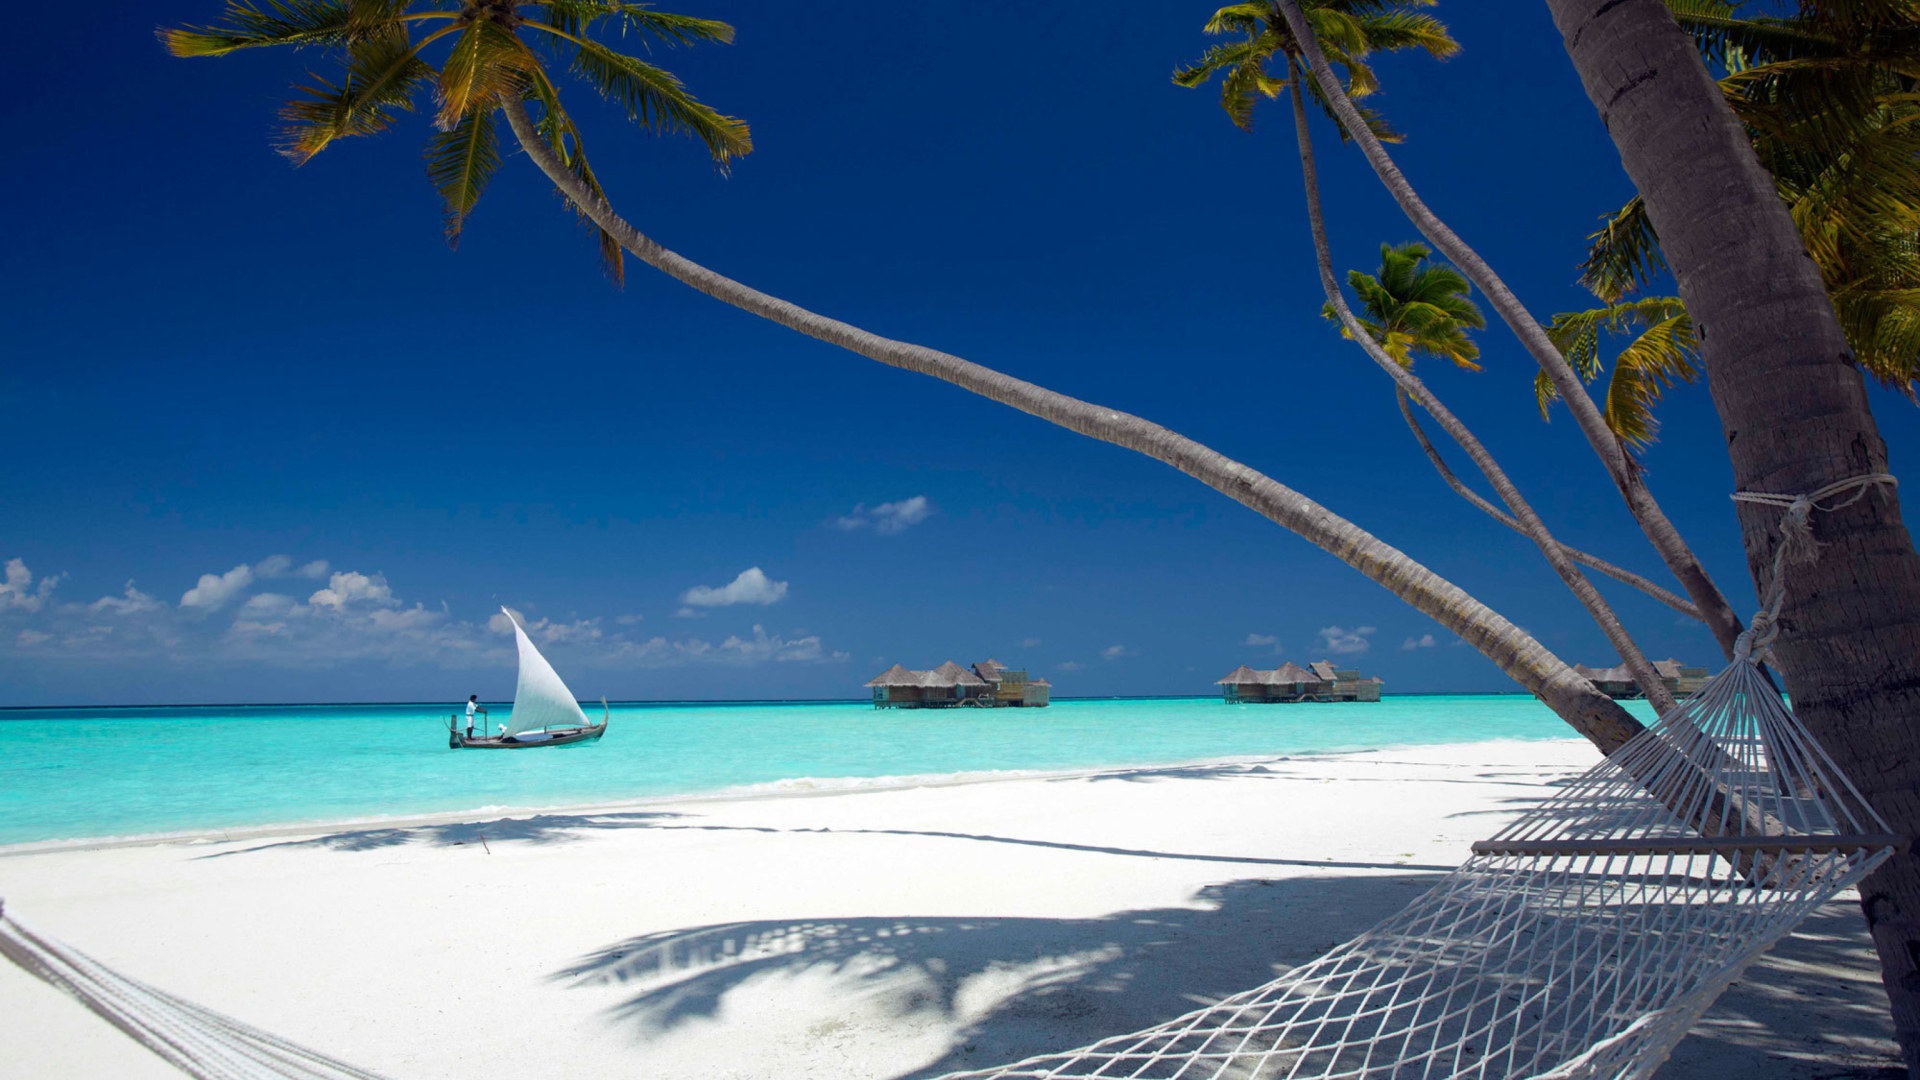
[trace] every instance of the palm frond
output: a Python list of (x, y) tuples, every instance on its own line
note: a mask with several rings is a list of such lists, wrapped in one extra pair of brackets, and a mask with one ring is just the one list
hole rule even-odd
[(646, 33), (670, 45), (683, 45), (703, 41), (733, 43), (735, 32), (731, 25), (720, 21), (655, 11), (647, 4), (612, 2), (608, 0), (523, 0), (522, 6), (543, 8), (542, 21), (569, 34), (578, 36), (603, 19), (611, 19), (618, 23), (623, 34), (630, 31)]
[(381, 31), (348, 44), (344, 80), (338, 85), (316, 78), (316, 85), (296, 87), (308, 96), (287, 102), (280, 111), (279, 151), (301, 165), (337, 138), (375, 134), (391, 125), (396, 111), (412, 111), (414, 94), (434, 76), (433, 68), (418, 57), (421, 48), (453, 28), (444, 29), (417, 42), (411, 41), (404, 25), (392, 25)]
[(280, 45), (331, 47), (352, 41), (359, 26), (346, 0), (265, 0), (264, 4), (232, 0), (223, 14), (224, 24), (200, 27), (161, 28), (156, 33), (169, 52), (176, 57), (202, 57), (223, 55), (242, 49)]
[[(1645, 297), (1596, 309), (1557, 314), (1547, 329), (1548, 336), (1582, 380), (1590, 383), (1604, 371), (1599, 359), (1599, 341), (1602, 334), (1635, 333), (1634, 339), (1615, 357), (1602, 413), (1611, 431), (1628, 447), (1643, 447), (1655, 439), (1659, 426), (1653, 412), (1667, 389), (1676, 383), (1691, 383), (1698, 375), (1700, 353), (1689, 316), (1678, 297)], [(1542, 371), (1534, 379), (1537, 404), (1544, 419), (1560, 394)]]
[(494, 114), (499, 105), (491, 101), (487, 106), (466, 110), (449, 130), (437, 132), (430, 141), (426, 155), (426, 166), (429, 179), (446, 202), (446, 233), (450, 246), (456, 247), (466, 218), (482, 195), (500, 163), (498, 130)]
[(469, 22), (442, 63), (437, 88), (440, 104), (435, 123), (443, 131), (451, 129), (470, 108), (492, 102), (504, 94), (517, 93), (526, 78), (541, 67), (538, 59), (519, 36), (490, 19), (476, 19)]
[(1604, 302), (1612, 303), (1640, 288), (1668, 269), (1642, 199), (1636, 195), (1617, 213), (1602, 216), (1603, 227), (1588, 236), (1588, 255), (1580, 267), (1579, 282)]
[[(544, 73), (535, 73), (522, 93), (525, 99), (539, 104), (542, 110), (535, 129), (552, 150), (593, 196), (605, 200), (605, 194), (590, 165), (577, 127), (561, 105), (557, 92)], [(604, 271), (616, 288), (624, 283), (624, 250), (617, 239), (588, 217), (584, 209), (576, 206), (575, 210), (579, 221), (594, 232)]]
[(572, 66), (607, 98), (622, 106), (630, 120), (647, 129), (662, 133), (689, 134), (702, 140), (715, 162), (724, 169), (732, 158), (751, 152), (751, 138), (746, 122), (722, 114), (694, 98), (676, 76), (662, 69), (617, 52), (589, 38), (577, 39)]

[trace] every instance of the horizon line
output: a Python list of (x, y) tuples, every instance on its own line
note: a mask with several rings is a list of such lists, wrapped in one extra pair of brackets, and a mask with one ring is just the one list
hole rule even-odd
[[(83, 710), (265, 708), (382, 707), (461, 708), (465, 701), (306, 701), (302, 702), (194, 702), (40, 705), (0, 705), (0, 713), (26, 711)], [(865, 697), (830, 697), (824, 698), (708, 699), (693, 698), (608, 700), (607, 705), (640, 706), (712, 705), (735, 706), (794, 704), (868, 704), (872, 699)], [(1207, 699), (1218, 698), (1217, 694), (1175, 694), (1076, 695), (1053, 697), (1053, 702)], [(1523, 689), (1508, 690), (1471, 690), (1383, 693), (1382, 697), (1502, 696), (1527, 694)], [(581, 701), (583, 707), (600, 701)]]

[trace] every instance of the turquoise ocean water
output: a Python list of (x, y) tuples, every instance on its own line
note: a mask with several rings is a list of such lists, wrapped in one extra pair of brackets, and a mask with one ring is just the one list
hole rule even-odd
[(1059, 701), (1044, 710), (876, 710), (866, 703), (651, 704), (615, 706), (608, 734), (597, 745), (495, 752), (448, 750), (444, 724), (453, 706), (277, 706), (0, 710), (0, 844), (505, 807), (554, 806), (746, 789), (852, 786), (878, 778), (1159, 764), (1227, 757), (1502, 739), (1563, 739), (1573, 732), (1529, 695), (1389, 697), (1381, 703), (1296, 706), (1228, 706), (1214, 698)]

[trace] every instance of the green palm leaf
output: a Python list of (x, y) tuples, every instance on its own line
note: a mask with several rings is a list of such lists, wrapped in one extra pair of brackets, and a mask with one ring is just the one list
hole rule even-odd
[(418, 56), (420, 49), (447, 30), (416, 43), (411, 41), (403, 24), (362, 36), (347, 46), (346, 78), (338, 86), (321, 80), (317, 86), (297, 87), (309, 96), (291, 101), (281, 108), (280, 151), (301, 165), (337, 138), (370, 135), (386, 129), (394, 120), (396, 111), (412, 111), (414, 94), (431, 80), (434, 70)]
[[(1583, 380), (1591, 382), (1603, 372), (1597, 349), (1601, 335), (1636, 334), (1614, 359), (1601, 414), (1612, 432), (1629, 448), (1642, 448), (1656, 439), (1659, 424), (1653, 413), (1667, 390), (1677, 383), (1692, 383), (1698, 376), (1700, 355), (1690, 319), (1678, 297), (1645, 297), (1586, 311), (1555, 315), (1547, 334)], [(1542, 371), (1535, 376), (1536, 399), (1543, 418), (1549, 417), (1551, 404), (1560, 396)]]
[(162, 28), (156, 33), (172, 55), (179, 57), (199, 57), (223, 55), (241, 49), (280, 45), (303, 46), (333, 46), (347, 43), (355, 37), (356, 21), (344, 0), (268, 0), (263, 4), (240, 2), (230, 2), (223, 14), (227, 26)]
[(475, 103), (492, 102), (507, 94), (517, 94), (529, 76), (540, 68), (538, 59), (518, 36), (494, 21), (477, 19), (470, 22), (455, 42), (441, 68), (437, 89), (440, 101), (436, 123), (442, 130), (450, 129)]
[[(671, 46), (733, 41), (733, 28), (723, 22), (654, 10), (649, 4), (593, 0), (227, 0), (218, 24), (160, 29), (159, 38), (173, 55), (198, 57), (268, 46), (321, 48), (341, 65), (333, 79), (315, 75), (281, 111), (280, 150), (301, 164), (339, 138), (383, 132), (431, 86), (436, 96), (435, 125), (424, 154), (428, 177), (445, 202), (447, 239), (456, 244), (468, 217), (499, 166), (501, 154), (496, 112), (505, 101), (524, 100), (539, 106), (538, 135), (594, 197), (605, 197), (587, 160), (579, 128), (563, 106), (545, 62), (557, 51), (572, 70), (649, 131), (698, 136), (722, 167), (752, 149), (747, 124), (704, 105), (669, 71), (619, 51), (603, 36), (634, 36)], [(595, 227), (606, 273), (618, 284), (624, 277), (624, 254), (616, 239)]]
[[(1202, 29), (1209, 35), (1235, 35), (1234, 41), (1210, 47), (1197, 61), (1174, 70), (1174, 83), (1191, 89), (1221, 75), (1221, 105), (1236, 126), (1251, 131), (1257, 97), (1276, 97), (1289, 86), (1303, 86), (1310, 97), (1339, 128), (1343, 140), (1349, 136), (1314, 79), (1297, 80), (1295, 63), (1302, 54), (1277, 3), (1265, 0), (1217, 8)], [(1443, 59), (1459, 49), (1442, 23), (1413, 9), (1430, 5), (1434, 0), (1302, 0), (1302, 7), (1330, 63), (1341, 71), (1349, 96), (1359, 98), (1378, 91), (1377, 77), (1365, 60), (1372, 52), (1419, 48)], [(1358, 108), (1371, 130), (1384, 141), (1401, 140), (1376, 111)]]
[[(1361, 301), (1355, 317), (1365, 331), (1397, 362), (1408, 367), (1419, 356), (1442, 359), (1469, 370), (1479, 370), (1479, 353), (1467, 330), (1485, 328), (1485, 318), (1469, 297), (1471, 287), (1465, 276), (1451, 266), (1431, 261), (1432, 251), (1421, 243), (1414, 242), (1396, 246), (1382, 244), (1378, 276), (1350, 270), (1347, 282)], [(1323, 315), (1331, 321), (1339, 321), (1331, 301), (1323, 306)]]
[(752, 151), (748, 126), (736, 118), (725, 116), (695, 99), (676, 76), (655, 66), (614, 51), (588, 38), (578, 39), (572, 66), (605, 96), (623, 107), (629, 119), (643, 128), (663, 133), (690, 134), (704, 142), (714, 160), (724, 169), (732, 158)]
[(456, 247), (466, 218), (485, 190), (500, 162), (497, 124), (494, 115), (498, 105), (467, 110), (451, 129), (436, 133), (430, 141), (426, 156), (427, 175), (445, 201), (447, 208), (446, 234), (450, 245)]

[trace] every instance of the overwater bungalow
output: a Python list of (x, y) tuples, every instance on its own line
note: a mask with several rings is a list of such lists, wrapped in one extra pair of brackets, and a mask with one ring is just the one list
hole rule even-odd
[[(1625, 664), (1607, 668), (1592, 668), (1585, 665), (1575, 664), (1574, 671), (1591, 682), (1601, 691), (1616, 699), (1638, 699), (1645, 696)], [(1652, 662), (1653, 669), (1675, 699), (1684, 699), (1698, 690), (1710, 676), (1707, 668), (1686, 666), (1676, 660), (1670, 659)]]
[(1337, 669), (1328, 661), (1318, 661), (1304, 668), (1289, 661), (1278, 668), (1262, 671), (1243, 665), (1215, 682), (1222, 690), (1223, 701), (1230, 703), (1276, 703), (1287, 702), (1380, 701), (1382, 680), (1375, 677), (1363, 677), (1357, 669)]
[(936, 668), (924, 671), (912, 670), (896, 664), (865, 684), (871, 690), (874, 707), (879, 708), (1000, 707), (1044, 707), (1050, 703), (1050, 683), (1044, 678), (1030, 679), (1026, 670), (1010, 669), (990, 658), (966, 670), (950, 660)]

